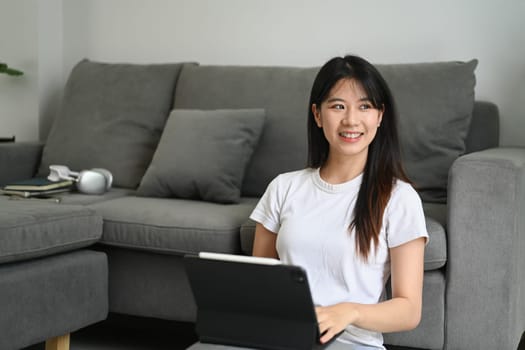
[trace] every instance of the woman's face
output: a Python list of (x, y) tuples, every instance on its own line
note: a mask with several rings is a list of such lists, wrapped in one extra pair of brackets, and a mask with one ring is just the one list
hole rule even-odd
[(312, 111), (318, 126), (323, 129), (324, 135), (330, 145), (329, 152), (329, 158), (340, 157), (351, 159), (355, 161), (361, 161), (364, 167), (368, 153), (368, 147), (376, 135), (377, 129), (382, 119), (383, 111), (374, 108), (367, 96), (360, 83), (353, 79), (341, 79), (334, 86), (321, 106), (312, 105)]

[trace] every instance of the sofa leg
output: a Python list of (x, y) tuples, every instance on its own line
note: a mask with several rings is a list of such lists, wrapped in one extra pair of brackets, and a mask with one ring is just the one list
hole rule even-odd
[(70, 344), (70, 334), (66, 334), (64, 335), (49, 339), (46, 341), (45, 350), (69, 350)]

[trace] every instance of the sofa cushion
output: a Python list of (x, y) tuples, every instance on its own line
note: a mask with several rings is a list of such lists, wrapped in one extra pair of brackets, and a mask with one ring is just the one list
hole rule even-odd
[[(179, 78), (174, 104), (176, 108), (214, 109), (219, 108), (262, 108), (266, 109), (267, 119), (263, 134), (245, 176), (242, 192), (244, 196), (261, 196), (270, 181), (279, 173), (303, 168), (306, 164), (307, 152), (306, 122), (310, 89), (319, 68), (226, 66), (185, 66)], [(403, 153), (409, 177), (413, 180), (424, 201), (445, 202), (448, 171), (454, 159), (465, 151), (465, 140), (473, 110), (475, 80), (474, 73), (477, 61), (468, 62), (442, 62), (413, 64), (377, 65), (391, 88), (400, 114), (399, 128)]]
[(242, 224), (250, 214), (257, 202), (257, 198), (242, 198), (238, 204), (226, 205), (202, 201), (143, 197), (124, 197), (88, 206), (100, 213), (104, 218), (104, 231), (101, 242), (109, 245), (165, 253), (177, 254), (196, 253), (200, 251), (211, 251), (229, 253), (240, 253), (239, 231)]
[(429, 241), (426, 247), (425, 252), (425, 270), (433, 270), (438, 269), (446, 265), (447, 259), (447, 238), (445, 230), (443, 226), (436, 220), (427, 216), (425, 219), (426, 221), (427, 231), (429, 234)]
[[(425, 258), (424, 267), (426, 271), (438, 269), (444, 266), (447, 260), (447, 241), (444, 227), (437, 221), (428, 216), (425, 218), (426, 222), (427, 231), (429, 235), (429, 240), (425, 250)], [(252, 248), (254, 239), (255, 227), (255, 222), (249, 218), (241, 227), (240, 233), (241, 249), (243, 254), (250, 255), (252, 254)]]
[(88, 246), (98, 241), (102, 234), (102, 217), (92, 210), (82, 206), (57, 204), (45, 200), (21, 199), (10, 199), (6, 196), (0, 196), (0, 263), (18, 261), (72, 250)]
[(202, 200), (221, 203), (237, 203), (240, 199), (241, 187), (246, 167), (258, 142), (264, 122), (265, 113), (263, 109), (215, 110), (176, 110), (172, 111), (164, 129), (159, 145), (137, 191), (138, 195), (157, 197), (171, 197)]
[(43, 150), (42, 160), (38, 172), (41, 177), (49, 174), (49, 165), (54, 164), (68, 165), (72, 170), (78, 171), (93, 168), (106, 168), (113, 173), (115, 186), (134, 188), (138, 185), (152, 157), (172, 105), (172, 99), (176, 83), (182, 64), (151, 64), (153, 65), (105, 63), (82, 60), (73, 68), (65, 88), (62, 107), (53, 125)]
[(266, 119), (263, 132), (245, 175), (241, 193), (245, 196), (261, 196), (268, 184), (278, 173), (303, 168), (306, 163), (307, 140), (306, 135), (306, 117), (309, 91), (318, 68), (225, 66), (198, 66), (193, 67), (184, 67), (179, 79), (173, 107), (182, 109), (263, 108), (266, 112)]
[(442, 203), (446, 202), (448, 172), (454, 160), (464, 153), (466, 148), (466, 137), (469, 130), (474, 104), (475, 71), (477, 60), (467, 62), (445, 62), (410, 64), (378, 65), (377, 67), (389, 85), (395, 100), (399, 115), (399, 131), (404, 160), (407, 172), (424, 201), (437, 202)]

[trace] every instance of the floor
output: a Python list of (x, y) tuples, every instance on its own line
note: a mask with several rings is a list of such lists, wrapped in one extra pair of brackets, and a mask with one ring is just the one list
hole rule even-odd
[[(181, 350), (187, 348), (197, 340), (193, 324), (138, 317), (133, 317), (115, 314), (110, 314), (107, 320), (86, 328), (71, 335), (70, 343), (70, 350), (174, 350)], [(21, 350), (44, 350), (46, 344), (42, 343)], [(388, 347), (388, 350), (411, 350), (410, 348), (392, 347)]]

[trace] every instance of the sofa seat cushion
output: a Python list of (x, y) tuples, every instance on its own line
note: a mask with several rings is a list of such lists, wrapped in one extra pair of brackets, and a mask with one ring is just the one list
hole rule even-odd
[(240, 253), (239, 231), (242, 224), (250, 214), (257, 202), (258, 198), (241, 198), (240, 203), (227, 205), (193, 200), (141, 197), (131, 196), (93, 204), (88, 206), (101, 214), (104, 218), (104, 231), (101, 242), (110, 245), (178, 255), (203, 251), (209, 251), (229, 253)]
[(102, 217), (92, 210), (83, 206), (59, 204), (45, 200), (29, 199), (11, 199), (6, 196), (0, 196), (0, 263), (10, 262), (39, 257), (72, 250), (88, 246), (98, 241), (102, 234)]
[[(425, 250), (425, 270), (428, 271), (438, 269), (444, 266), (447, 260), (446, 239), (446, 234), (443, 225), (434, 219), (427, 216), (426, 219), (426, 225), (429, 236), (429, 241)], [(241, 249), (244, 254), (251, 255), (254, 237), (255, 227), (255, 222), (249, 219), (242, 225), (240, 233)]]

